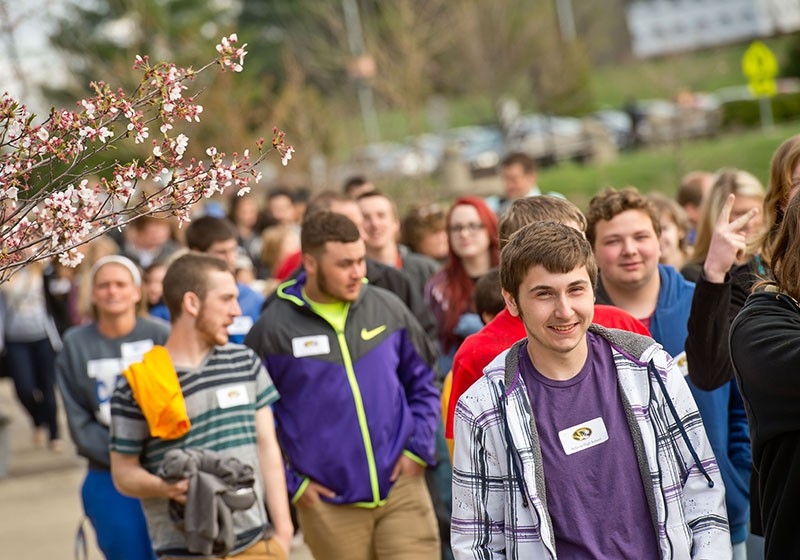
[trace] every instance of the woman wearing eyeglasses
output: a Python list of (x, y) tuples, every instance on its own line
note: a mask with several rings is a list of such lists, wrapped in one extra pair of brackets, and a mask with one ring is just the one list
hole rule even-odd
[(499, 265), (499, 248), (496, 216), (481, 198), (466, 196), (456, 200), (447, 215), (446, 222), (449, 244), (448, 258), (444, 268), (432, 277), (426, 285), (425, 296), (426, 302), (432, 309), (437, 322), (437, 330), (441, 351), (439, 370), (443, 376), (450, 370), (455, 352), (466, 337), (480, 329), (482, 325), (480, 318), (475, 312), (472, 293), (476, 281), (493, 267)]

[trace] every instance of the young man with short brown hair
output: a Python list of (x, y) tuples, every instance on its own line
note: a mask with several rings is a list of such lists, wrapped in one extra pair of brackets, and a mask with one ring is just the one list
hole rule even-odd
[(731, 553), (722, 480), (689, 389), (670, 356), (648, 337), (592, 324), (597, 269), (590, 245), (578, 230), (562, 224), (541, 221), (522, 228), (502, 251), (501, 282), (508, 310), (523, 321), (527, 337), (493, 360), (480, 379), (461, 397), (456, 408), (453, 489), (453, 548), (456, 560), (487, 558), (654, 558), (730, 558)]

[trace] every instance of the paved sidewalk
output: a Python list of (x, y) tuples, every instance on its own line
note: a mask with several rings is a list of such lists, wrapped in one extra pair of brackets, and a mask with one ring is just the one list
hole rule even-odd
[[(0, 542), (2, 546), (2, 558), (17, 558), (27, 560), (69, 560), (74, 558), (75, 533), (82, 516), (79, 492), (85, 472), (85, 461), (77, 456), (69, 438), (62, 410), (62, 434), (68, 444), (64, 453), (59, 454), (33, 446), (32, 432), (28, 418), (14, 396), (12, 382), (8, 379), (0, 379), (0, 414), (10, 417), (10, 423), (7, 427), (10, 438), (10, 457), (0, 456), (0, 467), (7, 461), (9, 474), (0, 480)], [(96, 547), (91, 525), (86, 522), (89, 560), (102, 560), (103, 556)], [(292, 551), (291, 560), (313, 560), (307, 548), (301, 545)]]

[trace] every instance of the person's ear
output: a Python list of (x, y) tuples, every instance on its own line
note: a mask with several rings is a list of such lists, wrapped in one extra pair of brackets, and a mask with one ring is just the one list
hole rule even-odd
[(507, 309), (508, 307), (509, 312), (512, 316), (517, 317), (520, 315), (516, 300), (509, 292), (504, 289), (503, 288), (501, 292), (506, 304)]
[(198, 316), (202, 303), (201, 299), (196, 293), (192, 292), (186, 292), (183, 297), (183, 307), (184, 313), (188, 314), (189, 316), (196, 317)]
[(318, 266), (317, 260), (314, 256), (309, 253), (302, 253), (302, 259), (303, 267), (307, 274), (316, 275)]

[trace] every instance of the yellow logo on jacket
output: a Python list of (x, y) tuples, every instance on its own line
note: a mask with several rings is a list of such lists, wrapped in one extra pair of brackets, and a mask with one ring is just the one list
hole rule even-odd
[(361, 338), (366, 341), (368, 341), (374, 338), (386, 330), (387, 326), (385, 324), (378, 327), (368, 330), (366, 328), (362, 328), (361, 333)]

